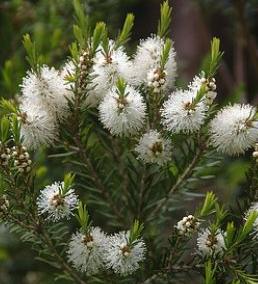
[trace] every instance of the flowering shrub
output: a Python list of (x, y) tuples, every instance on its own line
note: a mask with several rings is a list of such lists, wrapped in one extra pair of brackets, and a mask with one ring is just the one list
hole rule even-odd
[[(29, 35), (25, 35), (23, 42), (31, 68), (23, 79), (19, 94), (12, 100), (1, 99), (0, 160), (3, 193), (0, 200), (1, 219), (25, 241), (30, 243), (38, 253), (41, 259), (54, 267), (58, 273), (56, 279), (65, 279), (73, 283), (174, 283), (185, 280), (186, 273), (196, 272), (203, 277), (206, 284), (221, 283), (258, 283), (257, 273), (257, 189), (258, 183), (256, 173), (258, 130), (257, 109), (251, 105), (237, 104), (221, 107), (216, 104), (216, 75), (222, 56), (219, 39), (213, 38), (209, 57), (205, 67), (184, 90), (177, 85), (177, 60), (172, 40), (168, 38), (171, 10), (166, 0), (161, 6), (161, 16), (156, 34), (140, 42), (134, 54), (128, 55), (125, 46), (129, 39), (133, 27), (134, 15), (128, 14), (123, 27), (115, 39), (110, 39), (104, 22), (92, 27), (79, 2), (75, 0), (74, 5), (77, 23), (74, 27), (75, 40), (70, 47), (71, 55), (59, 69), (45, 65)], [(248, 175), (244, 202), (239, 200), (239, 211), (221, 205), (213, 192), (207, 192), (203, 202), (192, 214), (182, 218), (169, 231), (169, 236), (165, 237), (164, 231), (169, 219), (175, 218), (171, 212), (184, 204), (184, 198), (194, 198), (194, 191), (199, 191), (199, 180), (208, 178), (207, 170), (221, 163), (221, 154), (237, 156), (254, 147), (253, 164)], [(51, 156), (57, 160), (64, 173), (63, 181), (56, 181), (38, 190), (37, 151), (44, 147), (52, 150)]]

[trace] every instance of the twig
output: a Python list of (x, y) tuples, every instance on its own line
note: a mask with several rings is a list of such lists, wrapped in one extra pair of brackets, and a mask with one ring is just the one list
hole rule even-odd
[(77, 135), (74, 139), (74, 141), (77, 147), (78, 147), (78, 151), (82, 160), (87, 166), (89, 171), (90, 171), (92, 180), (93, 180), (96, 185), (101, 191), (106, 200), (109, 202), (110, 207), (122, 224), (123, 220), (123, 217), (118, 209), (114, 203), (112, 199), (106, 190), (106, 189), (98, 175), (91, 161), (88, 157), (82, 144), (81, 141), (80, 137)]
[[(29, 225), (18, 219), (14, 216), (12, 214), (8, 213), (7, 215), (9, 220), (11, 219), (13, 223), (15, 223), (20, 227), (32, 232), (34, 235), (38, 235), (41, 240), (48, 246), (50, 252), (55, 258), (61, 266), (63, 269), (65, 271), (72, 277), (75, 282), (75, 283), (82, 284), (88, 284), (83, 280), (82, 280), (78, 274), (71, 268), (70, 267), (56, 249), (51, 239), (47, 233), (43, 228), (44, 227), (37, 222), (38, 221), (32, 220), (34, 221), (33, 225)], [(38, 229), (38, 228), (40, 227), (40, 233)]]
[(178, 178), (176, 182), (166, 195), (159, 203), (153, 211), (152, 210), (151, 216), (155, 216), (162, 208), (165, 209), (173, 193), (177, 192), (180, 188), (180, 187), (189, 176), (191, 175), (194, 168), (198, 162), (205, 148), (201, 147), (197, 149), (196, 153), (191, 162), (181, 175)]

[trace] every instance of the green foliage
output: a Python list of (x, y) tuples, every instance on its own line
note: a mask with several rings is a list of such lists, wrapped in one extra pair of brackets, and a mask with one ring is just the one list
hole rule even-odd
[(7, 117), (3, 117), (0, 122), (0, 132), (1, 142), (3, 142), (3, 143), (7, 141), (9, 136), (10, 122), (8, 118)]
[(123, 97), (126, 96), (125, 89), (126, 89), (126, 85), (127, 85), (124, 79), (122, 78), (118, 78), (117, 83), (116, 81), (116, 85), (119, 96)]
[(207, 192), (206, 195), (204, 202), (201, 208), (197, 214), (197, 216), (201, 218), (209, 215), (214, 212), (215, 206), (217, 202), (217, 199), (214, 193), (212, 192)]
[(91, 224), (90, 218), (86, 205), (81, 202), (80, 201), (78, 208), (78, 214), (75, 215), (77, 219), (80, 224), (81, 228), (81, 231), (86, 234), (87, 232), (88, 234)]
[(18, 145), (19, 145), (21, 141), (20, 132), (20, 123), (16, 115), (15, 114), (10, 117), (11, 125), (11, 129), (13, 137), (14, 142)]
[(208, 78), (210, 78), (214, 76), (217, 71), (218, 68), (223, 55), (223, 52), (220, 51), (220, 41), (218, 38), (214, 37), (211, 42), (211, 46), (210, 59), (209, 66), (207, 70), (205, 70), (207, 74)]
[(73, 173), (68, 173), (66, 175), (65, 173), (64, 179), (64, 183), (63, 192), (64, 196), (74, 184), (75, 176)]
[(205, 263), (205, 284), (216, 284), (216, 281), (214, 277), (215, 276), (216, 266), (214, 268), (212, 262), (210, 260)]
[(161, 56), (161, 70), (163, 70), (164, 69), (167, 62), (169, 58), (169, 54), (171, 49), (172, 43), (173, 42), (169, 39), (166, 39), (165, 44), (162, 51)]
[(116, 42), (116, 48), (127, 43), (130, 38), (132, 29), (134, 24), (134, 15), (130, 13), (130, 14), (127, 15), (121, 32), (118, 35)]
[(135, 220), (130, 230), (130, 233), (128, 243), (131, 245), (132, 244), (140, 238), (144, 227), (143, 224), (140, 223), (139, 220)]
[(256, 220), (258, 216), (258, 212), (254, 211), (249, 214), (246, 221), (244, 225), (239, 232), (236, 238), (236, 242), (241, 242), (249, 235), (253, 228), (254, 223)]
[(168, 35), (171, 21), (171, 16), (172, 10), (171, 6), (170, 8), (167, 0), (162, 4), (161, 3), (160, 14), (160, 21), (159, 21), (157, 34), (162, 38), (167, 36)]
[(37, 73), (39, 73), (39, 69), (42, 63), (41, 57), (39, 55), (36, 46), (35, 42), (32, 42), (29, 34), (25, 34), (23, 37), (23, 44), (25, 49), (27, 53), (27, 57), (26, 58), (30, 65), (32, 69), (33, 70)]
[(106, 28), (105, 23), (101, 22), (99, 23), (97, 23), (93, 33), (92, 46), (92, 52), (94, 55), (102, 39), (102, 37)]

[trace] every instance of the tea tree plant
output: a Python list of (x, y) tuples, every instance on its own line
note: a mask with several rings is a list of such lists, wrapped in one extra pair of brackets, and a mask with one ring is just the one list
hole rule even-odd
[[(257, 111), (254, 106), (237, 104), (221, 107), (216, 104), (216, 83), (215, 78), (223, 53), (220, 49), (220, 40), (212, 38), (208, 63), (203, 71), (184, 89), (177, 87), (177, 69), (176, 54), (173, 41), (168, 38), (172, 11), (166, 0), (161, 6), (161, 16), (156, 33), (141, 41), (132, 57), (127, 56), (125, 45), (130, 39), (135, 17), (129, 13), (116, 38), (110, 40), (107, 26), (101, 22), (92, 27), (90, 18), (86, 15), (79, 1), (74, 0), (76, 22), (73, 28), (75, 40), (70, 47), (71, 55), (59, 69), (45, 65), (37, 49), (37, 45), (28, 34), (24, 36), (23, 42), (31, 68), (23, 79), (19, 94), (11, 100), (1, 99), (0, 148), (1, 184), (2, 192), (0, 202), (1, 220), (24, 241), (28, 242), (38, 254), (38, 258), (56, 269), (55, 279), (76, 283), (175, 283), (185, 279), (187, 273), (198, 273), (205, 283), (258, 283), (257, 272), (257, 232), (258, 228), (257, 177), (257, 150), (258, 130)], [(252, 166), (247, 177), (246, 194), (244, 201), (239, 199), (239, 210), (227, 208), (217, 198), (213, 192), (207, 192), (201, 204), (192, 213), (175, 222), (175, 217), (171, 212), (184, 207), (184, 199), (194, 198), (199, 191), (202, 180), (211, 177), (206, 173), (221, 162), (222, 154), (237, 156), (254, 147)], [(51, 158), (56, 160), (64, 175), (63, 180), (56, 180), (43, 188), (39, 188), (37, 151), (43, 148), (51, 149)], [(175, 223), (167, 234), (165, 229), (172, 219)]]

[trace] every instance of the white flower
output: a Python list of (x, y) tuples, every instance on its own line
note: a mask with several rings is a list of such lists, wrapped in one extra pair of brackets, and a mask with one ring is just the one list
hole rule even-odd
[(41, 67), (39, 75), (31, 71), (28, 71), (26, 76), (23, 80), (21, 87), (22, 94), (24, 98), (32, 103), (39, 104), (43, 108), (52, 113), (52, 115), (57, 116), (60, 120), (67, 116), (68, 112), (68, 103), (67, 98), (74, 96), (68, 85), (64, 77), (60, 75), (59, 71), (54, 68), (50, 68), (46, 66)]
[(74, 76), (76, 71), (76, 67), (73, 61), (71, 60), (67, 60), (69, 61), (66, 61), (62, 68), (60, 72), (61, 77), (65, 79), (66, 81), (68, 77), (73, 76)]
[(163, 90), (170, 89), (174, 86), (174, 83), (176, 76), (177, 65), (175, 59), (176, 54), (172, 46), (169, 53), (169, 57), (164, 69), (164, 76), (156, 76), (159, 72), (161, 63), (161, 56), (165, 41), (158, 36), (154, 35), (153, 36), (141, 41), (138, 47), (133, 63), (131, 71), (132, 82), (137, 86), (143, 84), (150, 87), (158, 88), (162, 88)]
[(258, 139), (258, 122), (253, 119), (256, 113), (256, 108), (250, 105), (245, 105), (235, 104), (232, 106), (228, 106), (224, 108), (220, 111), (218, 113), (212, 121), (210, 126), (211, 142), (212, 145), (217, 148), (217, 150), (223, 153), (231, 155), (235, 155), (243, 153), (248, 149), (253, 146)]
[(96, 107), (108, 92), (115, 84), (119, 76), (127, 81), (129, 80), (129, 72), (131, 63), (122, 46), (116, 49), (115, 49), (113, 40), (109, 42), (110, 48), (110, 52), (107, 57), (102, 48), (97, 52), (95, 57), (93, 60), (93, 69), (91, 74), (93, 79), (89, 85), (89, 89), (87, 93), (86, 100), (86, 105), (90, 107)]
[(78, 271), (84, 272), (88, 275), (92, 275), (97, 273), (104, 268), (104, 251), (106, 247), (106, 235), (102, 232), (100, 228), (96, 227), (92, 227), (89, 233), (85, 234), (78, 232), (72, 235), (71, 240), (69, 244), (68, 257), (69, 260)]
[(139, 158), (145, 162), (148, 163), (156, 163), (160, 165), (162, 165), (166, 163), (170, 160), (171, 160), (171, 144), (169, 140), (168, 139), (164, 139), (161, 135), (157, 130), (151, 130), (143, 135), (140, 140), (138, 145), (136, 146), (135, 151), (139, 154)]
[[(246, 213), (245, 217), (246, 221), (247, 219), (252, 212), (254, 212), (258, 213), (258, 202), (254, 202)], [(254, 223), (253, 228), (256, 233), (258, 232), (258, 219), (257, 217)]]
[(162, 90), (163, 90), (166, 84), (167, 78), (167, 72), (158, 68), (153, 68), (155, 69), (151, 69), (147, 74), (147, 85), (152, 89), (154, 93), (158, 93)]
[(200, 223), (193, 215), (189, 215), (180, 220), (175, 226), (180, 235), (184, 235), (189, 236), (194, 232), (196, 231), (200, 224)]
[(203, 256), (207, 256), (220, 254), (224, 252), (225, 246), (223, 232), (219, 230), (212, 234), (208, 228), (198, 234), (197, 242), (197, 246), (199, 251)]
[(99, 107), (99, 111), (100, 119), (104, 126), (106, 128), (110, 130), (111, 134), (120, 136), (124, 135), (126, 136), (137, 133), (142, 127), (144, 122), (146, 106), (140, 93), (130, 86), (126, 86), (125, 93), (123, 96), (119, 95), (117, 90), (113, 88), (104, 98)]
[(142, 239), (136, 240), (133, 244), (129, 245), (128, 240), (130, 232), (120, 232), (109, 237), (107, 244), (105, 261), (106, 259), (106, 267), (113, 269), (115, 273), (122, 275), (127, 275), (131, 274), (135, 271), (140, 267), (140, 262), (144, 261), (145, 253), (146, 249), (145, 244)]
[(48, 214), (47, 218), (53, 221), (57, 221), (62, 218), (69, 218), (73, 213), (72, 211), (76, 208), (78, 201), (77, 196), (74, 192), (74, 189), (70, 189), (64, 194), (64, 182), (56, 182), (51, 185), (47, 186), (41, 191), (39, 196), (37, 200), (37, 203), (39, 214)]
[(213, 78), (209, 80), (207, 80), (204, 76), (200, 75), (201, 76), (195, 76), (193, 80), (189, 85), (188, 87), (190, 91), (191, 91), (197, 95), (197, 94), (203, 85), (204, 87), (205, 93), (203, 99), (203, 100), (207, 105), (211, 105), (216, 97), (217, 96), (215, 79)]
[(23, 140), (23, 145), (32, 150), (37, 150), (40, 146), (45, 145), (51, 145), (56, 140), (58, 131), (56, 125), (56, 120), (54, 116), (46, 110), (42, 108), (39, 103), (33, 102), (27, 99), (22, 101), (20, 108), (21, 113), (19, 118), (21, 123), (21, 136)]
[(175, 133), (181, 133), (179, 132), (187, 133), (191, 133), (199, 130), (203, 123), (204, 123), (207, 107), (202, 101), (196, 102), (198, 103), (192, 104), (196, 96), (194, 92), (189, 91), (177, 90), (170, 95), (169, 99), (165, 102), (161, 111), (161, 114), (163, 118), (162, 122), (167, 129)]

